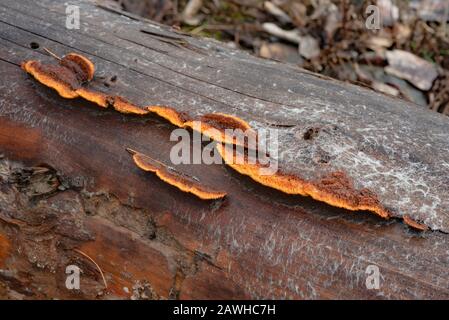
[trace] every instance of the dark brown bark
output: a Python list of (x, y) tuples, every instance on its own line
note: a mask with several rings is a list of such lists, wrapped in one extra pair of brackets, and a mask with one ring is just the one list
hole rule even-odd
[[(152, 23), (105, 10), (88, 1), (80, 1), (81, 30), (65, 29), (65, 4), (57, 1), (22, 1), (4, 0), (0, 5), (0, 149), (4, 156), (0, 164), (0, 296), (29, 298), (182, 298), (449, 298), (448, 251), (448, 212), (448, 147), (449, 122), (445, 117), (369, 91), (319, 77), (292, 66), (261, 60), (211, 41), (189, 37)], [(23, 60), (53, 61), (41, 48), (46, 47), (60, 55), (75, 51), (90, 58), (98, 68), (91, 87), (104, 92), (123, 96), (139, 105), (167, 105), (198, 117), (208, 112), (220, 112), (238, 116), (256, 128), (273, 126), (281, 128), (281, 148), (310, 156), (280, 161), (281, 169), (311, 181), (318, 181), (328, 174), (342, 170), (358, 189), (369, 188), (395, 217), (387, 221), (367, 212), (354, 212), (334, 207), (307, 197), (288, 195), (261, 185), (223, 165), (183, 165), (179, 168), (214, 189), (227, 191), (225, 200), (205, 201), (183, 192), (136, 167), (125, 148), (132, 148), (169, 164), (170, 133), (176, 128), (157, 116), (127, 116), (112, 110), (105, 110), (79, 99), (67, 100), (37, 82), (19, 68)], [(83, 271), (80, 291), (71, 291), (65, 288), (65, 267), (76, 263)], [(368, 290), (365, 284), (368, 265), (377, 265), (382, 276), (379, 290)], [(428, 225), (433, 231), (418, 233), (409, 229), (400, 218), (405, 214)], [(411, 180), (400, 186), (391, 176), (374, 175), (375, 170), (389, 170)], [(345, 158), (332, 157), (325, 147), (353, 147)], [(380, 161), (380, 168), (369, 162), (354, 164), (350, 160), (358, 157), (360, 151), (367, 159)], [(107, 290), (95, 265), (76, 249), (93, 258), (106, 276)], [(328, 164), (312, 160), (321, 154)], [(429, 187), (426, 198), (420, 194), (425, 187)], [(39, 44), (40, 48), (32, 50), (30, 43)]]

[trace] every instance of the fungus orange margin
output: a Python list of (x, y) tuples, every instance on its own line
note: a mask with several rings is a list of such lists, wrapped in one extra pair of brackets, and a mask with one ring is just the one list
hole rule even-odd
[(285, 174), (279, 172), (269, 175), (262, 175), (260, 170), (264, 167), (257, 163), (253, 164), (246, 160), (242, 163), (236, 161), (236, 155), (231, 145), (217, 144), (216, 146), (219, 153), (227, 165), (243, 175), (247, 175), (260, 184), (273, 188), (288, 194), (295, 194), (305, 196), (309, 196), (316, 200), (338, 207), (354, 211), (369, 211), (375, 213), (383, 218), (389, 218), (390, 214), (387, 209), (383, 208), (380, 204), (375, 195), (367, 190), (356, 191), (346, 177), (341, 173), (336, 173), (324, 178), (316, 183), (306, 181), (296, 176)]
[(227, 193), (222, 191), (218, 191), (203, 185), (196, 179), (186, 174), (169, 167), (162, 163), (144, 154), (128, 148), (127, 150), (132, 156), (135, 164), (142, 170), (155, 173), (161, 180), (179, 189), (184, 192), (191, 193), (204, 200), (210, 200), (219, 199), (225, 197)]

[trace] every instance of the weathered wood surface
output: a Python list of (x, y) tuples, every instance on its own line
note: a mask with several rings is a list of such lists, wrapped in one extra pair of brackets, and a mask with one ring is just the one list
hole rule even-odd
[[(18, 66), (25, 59), (52, 61), (41, 47), (46, 47), (61, 55), (74, 51), (84, 54), (94, 61), (98, 71), (92, 87), (122, 95), (141, 105), (160, 104), (199, 114), (215, 111), (238, 115), (256, 128), (270, 124), (283, 128), (284, 149), (310, 152), (307, 159), (280, 160), (282, 168), (316, 179), (331, 169), (310, 160), (323, 153), (333, 169), (344, 169), (360, 188), (370, 185), (396, 216), (408, 213), (437, 230), (448, 231), (448, 176), (447, 172), (449, 121), (445, 117), (369, 91), (319, 77), (292, 66), (261, 60), (212, 42), (174, 33), (167, 28), (99, 8), (89, 1), (80, 1), (81, 30), (65, 29), (65, 4), (57, 1), (23, 1), (3, 0), (0, 5), (0, 147), (5, 157), (0, 164), (0, 296), (34, 298), (99, 298), (141, 296), (173, 298), (449, 298), (449, 240), (447, 234), (436, 230), (420, 234), (410, 231), (400, 219), (384, 220), (369, 213), (343, 210), (300, 196), (290, 196), (262, 186), (223, 165), (183, 165), (182, 170), (201, 179), (206, 185), (229, 192), (225, 201), (205, 202), (183, 193), (135, 167), (124, 148), (131, 147), (167, 163), (172, 145), (168, 138), (175, 127), (156, 117), (139, 118), (103, 110), (81, 100), (65, 100), (27, 76)], [(341, 140), (379, 162), (391, 165), (380, 169), (392, 170), (391, 182), (379, 176), (375, 163), (353, 163), (358, 157), (354, 148), (344, 157), (329, 153), (327, 146), (343, 146)], [(79, 292), (65, 289), (65, 266), (77, 263), (84, 271)], [(321, 138), (305, 142), (295, 138), (309, 128), (337, 125), (341, 131), (336, 137), (322, 133)], [(381, 276), (380, 290), (367, 290), (365, 269), (370, 265), (379, 265)], [(76, 252), (75, 247), (93, 257), (105, 274), (109, 289), (105, 291), (95, 266)], [(114, 76), (118, 79), (107, 87), (103, 83)], [(30, 49), (31, 42), (39, 44), (40, 49)], [(404, 183), (398, 185), (395, 176)]]

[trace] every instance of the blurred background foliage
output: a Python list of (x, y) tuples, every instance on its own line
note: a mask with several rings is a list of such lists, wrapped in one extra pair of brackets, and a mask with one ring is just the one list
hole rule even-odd
[[(223, 42), (232, 47), (246, 50), (260, 57), (291, 63), (303, 68), (345, 81), (365, 86), (384, 93), (402, 98), (444, 114), (449, 114), (449, 29), (448, 24), (449, 0), (272, 0), (268, 1), (260, 0), (107, 0), (123, 10), (173, 27), (197, 36), (210, 37)], [(379, 17), (380, 29), (367, 28), (367, 20)], [(377, 12), (369, 11), (371, 5), (376, 5)]]

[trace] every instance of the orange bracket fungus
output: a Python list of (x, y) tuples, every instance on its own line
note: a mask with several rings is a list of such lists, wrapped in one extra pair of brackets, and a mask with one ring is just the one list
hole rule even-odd
[(58, 57), (53, 54), (59, 61), (59, 65), (43, 64), (37, 61), (26, 61), (22, 63), (22, 69), (35, 77), (38, 81), (47, 86), (56, 90), (58, 94), (65, 98), (75, 98), (79, 96), (77, 89), (81, 88), (82, 85), (93, 79), (93, 77), (95, 70), (94, 64), (88, 59), (76, 53), (70, 53), (61, 58)]
[(128, 148), (127, 150), (132, 156), (135, 163), (140, 169), (154, 173), (163, 181), (178, 188), (182, 191), (193, 194), (201, 199), (206, 200), (220, 199), (226, 196), (226, 192), (214, 190), (201, 184), (197, 179), (184, 173), (182, 173), (148, 156)]
[(251, 163), (245, 156), (245, 161), (237, 161), (234, 151), (231, 145), (217, 144), (217, 149), (225, 163), (241, 174), (246, 175), (261, 184), (278, 190), (288, 194), (295, 194), (305, 196), (309, 196), (316, 200), (338, 207), (354, 211), (365, 210), (375, 213), (383, 218), (389, 218), (390, 215), (388, 211), (380, 205), (375, 195), (367, 190), (355, 190), (346, 176), (342, 172), (337, 172), (316, 182), (309, 182), (292, 175), (284, 174), (279, 171), (273, 174), (268, 175), (260, 174), (263, 167), (260, 163)]
[(87, 58), (79, 54), (74, 53), (70, 53), (60, 58), (48, 50), (47, 51), (60, 62), (58, 65), (48, 64), (43, 64), (37, 61), (26, 61), (22, 63), (22, 68), (41, 83), (56, 90), (60, 96), (71, 99), (80, 97), (90, 102), (92, 102), (104, 108), (112, 107), (121, 113), (142, 115), (150, 112), (133, 104), (122, 97), (118, 96), (111, 96), (101, 92), (84, 87), (87, 83), (93, 79), (95, 70), (94, 64)]
[[(190, 121), (184, 123), (184, 126), (197, 130), (208, 136), (212, 139), (219, 142), (235, 145), (240, 145), (248, 148), (248, 143), (245, 139), (249, 139), (253, 138), (254, 148), (256, 148), (257, 139), (257, 135), (248, 123), (238, 117), (221, 113), (209, 113), (201, 116), (198, 120)], [(232, 129), (234, 134), (230, 135), (226, 135), (226, 129)], [(195, 121), (197, 121), (199, 125), (198, 130), (195, 126)]]
[(406, 213), (403, 217), (403, 221), (409, 226), (414, 229), (420, 231), (426, 231), (430, 228), (424, 224), (418, 222), (413, 219), (407, 214)]
[[(99, 106), (105, 108), (113, 107), (116, 111), (126, 114), (141, 115), (153, 113), (167, 120), (171, 123), (181, 128), (190, 128), (200, 132), (212, 139), (216, 141), (225, 143), (238, 144), (246, 146), (245, 136), (257, 139), (257, 135), (245, 121), (235, 116), (219, 113), (202, 115), (198, 119), (194, 119), (184, 113), (178, 111), (171, 107), (163, 106), (150, 106), (142, 107), (135, 105), (123, 97), (110, 95), (87, 88), (85, 85), (93, 79), (95, 68), (93, 63), (87, 58), (79, 54), (74, 53), (70, 53), (60, 58), (47, 49), (49, 53), (59, 61), (59, 65), (47, 64), (43, 64), (37, 61), (30, 60), (22, 62), (22, 69), (31, 75), (41, 83), (57, 91), (60, 96), (70, 99), (78, 98), (82, 98)], [(240, 140), (238, 136), (227, 137), (225, 129), (237, 129), (245, 133)]]

